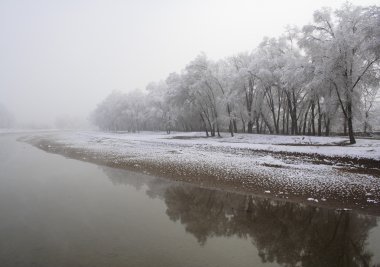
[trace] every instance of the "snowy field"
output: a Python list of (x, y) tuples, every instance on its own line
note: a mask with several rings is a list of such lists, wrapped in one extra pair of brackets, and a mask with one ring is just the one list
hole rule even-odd
[(254, 150), (259, 151), (289, 152), (315, 154), (326, 156), (339, 157), (362, 158), (380, 160), (380, 140), (364, 139), (357, 139), (357, 143), (353, 145), (348, 145), (348, 137), (326, 137), (304, 136), (267, 135), (249, 134), (237, 134), (232, 138), (228, 133), (224, 133), (222, 138), (205, 138), (204, 132), (192, 132), (188, 133), (180, 132), (174, 132), (169, 135), (165, 133), (145, 132), (133, 134), (129, 133), (80, 132), (70, 134), (58, 135), (60, 140), (73, 145), (85, 145), (90, 142), (93, 146), (98, 143), (102, 145), (106, 144), (112, 147), (120, 145), (133, 144), (140, 145), (143, 143), (150, 143), (161, 144), (164, 146), (170, 146), (188, 147), (192, 146), (200, 148), (206, 146), (217, 149)]
[[(365, 206), (371, 205), (380, 210), (380, 178), (379, 174), (380, 150), (380, 140), (358, 139), (356, 145), (343, 145), (348, 139), (341, 137), (316, 137), (237, 134), (234, 138), (224, 134), (222, 138), (204, 138), (204, 133), (174, 133), (170, 134), (146, 132), (137, 134), (123, 133), (83, 132), (58, 132), (50, 133), (33, 134), (23, 139), (52, 152), (68, 155), (70, 151), (77, 154), (80, 159), (97, 162), (106, 160), (108, 165), (119, 167), (131, 166), (135, 169), (146, 172), (159, 168), (159, 173), (180, 180), (188, 181), (185, 176), (213, 177), (215, 188), (220, 183), (228, 183), (237, 188), (283, 198), (298, 197), (310, 202), (342, 201), (350, 206)], [(353, 159), (357, 158), (371, 161), (371, 167), (362, 166), (358, 163), (347, 161), (347, 157)], [(200, 178), (200, 184), (207, 183)]]

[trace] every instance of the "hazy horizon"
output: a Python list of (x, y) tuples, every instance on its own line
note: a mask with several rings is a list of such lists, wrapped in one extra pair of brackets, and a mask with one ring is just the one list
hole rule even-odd
[[(253, 49), (260, 43), (264, 36), (277, 37), (282, 34), (287, 25), (301, 26), (312, 21), (312, 13), (325, 5), (334, 8), (340, 7), (345, 1), (304, 1), (300, 0), (286, 1), (218, 1), (214, 0), (202, 1), (135, 1), (4, 1), (0, 1), (0, 33), (2, 37), (0, 44), (0, 102), (12, 113), (19, 124), (52, 124), (56, 118), (65, 115), (72, 117), (86, 118), (101, 100), (114, 90), (129, 91), (137, 88), (142, 89), (150, 82), (165, 79), (169, 73), (181, 70), (191, 60), (201, 52), (205, 52), (210, 58), (217, 59)], [(375, 5), (378, 1), (364, 0), (351, 2), (356, 5)]]

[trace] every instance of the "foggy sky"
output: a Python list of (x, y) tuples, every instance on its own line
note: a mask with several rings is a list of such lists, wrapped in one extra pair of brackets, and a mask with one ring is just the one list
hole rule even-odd
[[(0, 0), (0, 102), (12, 112), (19, 123), (52, 123), (57, 116), (65, 114), (86, 118), (100, 101), (113, 90), (127, 91), (145, 87), (149, 82), (165, 79), (170, 72), (179, 71), (201, 51), (205, 52), (210, 58), (217, 59), (232, 55), (239, 52), (250, 51), (258, 45), (264, 36), (277, 37), (283, 33), (286, 25), (294, 25), (301, 26), (312, 21), (312, 12), (323, 6), (340, 7), (344, 1), (270, 0), (261, 1), (249, 0), (194, 0), (190, 1), (158, 0), (123, 1), (67, 0), (62, 1), (46, 0)], [(357, 0), (351, 2), (357, 5), (369, 5), (378, 4), (378, 0)]]

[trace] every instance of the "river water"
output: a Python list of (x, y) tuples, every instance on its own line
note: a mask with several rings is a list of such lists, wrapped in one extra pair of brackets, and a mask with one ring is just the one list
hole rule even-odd
[(166, 266), (326, 266), (372, 266), (380, 263), (380, 233), (379, 218), (353, 212), (319, 208), (300, 204), (278, 201), (246, 195), (202, 188), (182, 183), (174, 182), (143, 174), (91, 164), (48, 153), (16, 140), (21, 135), (8, 134), (0, 136), (0, 267), (33, 266), (47, 266), (51, 267), (70, 266), (108, 266)]

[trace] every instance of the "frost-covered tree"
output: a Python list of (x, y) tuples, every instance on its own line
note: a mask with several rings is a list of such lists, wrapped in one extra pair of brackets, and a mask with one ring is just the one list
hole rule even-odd
[(104, 130), (121, 130), (133, 132), (143, 130), (160, 130), (169, 133), (173, 130), (188, 131), (204, 130), (207, 136), (220, 136), (222, 131), (229, 131), (232, 137), (238, 130), (250, 133), (329, 135), (333, 132), (348, 134), (351, 143), (355, 143), (354, 130), (359, 129), (368, 132), (378, 116), (378, 109), (375, 104), (380, 80), (380, 14), (378, 6), (362, 7), (346, 4), (336, 11), (326, 8), (314, 12), (314, 22), (300, 29), (288, 27), (279, 38), (266, 38), (249, 53), (242, 53), (220, 60), (211, 60), (203, 52), (189, 62), (181, 72), (171, 74), (162, 81), (151, 83), (142, 91), (134, 91), (130, 93), (113, 92), (103, 102), (99, 104), (92, 117), (95, 124)]
[(219, 86), (218, 81), (214, 76), (212, 62), (207, 58), (205, 54), (201, 54), (187, 65), (184, 73), (185, 87), (189, 90), (189, 94), (195, 103), (200, 109), (200, 115), (203, 122), (209, 129), (211, 136), (215, 136), (216, 132), (219, 137), (220, 135), (220, 125), (222, 121), (221, 115), (222, 111), (221, 107), (222, 93)]
[(174, 127), (175, 129), (176, 117), (177, 113), (175, 107), (170, 100), (170, 94), (169, 87), (167, 83), (163, 81), (158, 83), (152, 83), (147, 86), (146, 89), (148, 91), (148, 95), (146, 97), (148, 116), (147, 120), (149, 121), (149, 127), (150, 129), (153, 125), (153, 129), (164, 130), (169, 134)]
[(124, 94), (118, 91), (113, 92), (102, 102), (98, 106), (92, 115), (92, 120), (100, 129), (110, 131), (125, 131), (136, 132), (141, 131), (144, 120), (145, 109), (144, 94), (137, 90), (127, 94)]
[(353, 121), (355, 108), (360, 100), (364, 88), (371, 86), (379, 86), (379, 78), (378, 67), (380, 56), (380, 41), (378, 32), (380, 9), (376, 7), (365, 8), (351, 5), (347, 3), (340, 9), (332, 13), (331, 9), (325, 8), (314, 13), (314, 24), (303, 26), (304, 37), (300, 43), (312, 58), (312, 63), (316, 66), (315, 75), (318, 79), (324, 80), (331, 84), (336, 94), (348, 128), (350, 143), (355, 144)]
[(231, 65), (231, 71), (230, 78), (233, 90), (230, 91), (231, 96), (235, 105), (235, 109), (237, 109), (242, 122), (244, 131), (246, 124), (248, 133), (253, 133), (253, 128), (256, 123), (257, 132), (259, 132), (259, 123), (261, 116), (262, 106), (260, 105), (261, 97), (262, 96), (259, 91), (259, 79), (258, 75), (260, 63), (254, 52), (252, 53), (241, 53), (228, 59), (229, 64)]

